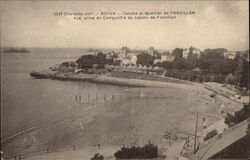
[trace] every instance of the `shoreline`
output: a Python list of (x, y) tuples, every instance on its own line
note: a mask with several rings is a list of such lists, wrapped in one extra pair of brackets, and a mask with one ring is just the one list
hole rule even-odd
[[(194, 102), (198, 102), (198, 100), (202, 100), (204, 96), (209, 97), (209, 93), (213, 91), (208, 90), (208, 93), (204, 92), (205, 95), (201, 94), (201, 90), (205, 89), (203, 84), (197, 83), (199, 85), (195, 86), (190, 83), (184, 83), (186, 82), (181, 83), (152, 81), (148, 80), (143, 80), (131, 78), (122, 78), (110, 77), (106, 75), (86, 74), (62, 73), (53, 72), (48, 70), (48, 71), (35, 72), (36, 76), (40, 76), (38, 78), (62, 80), (67, 81), (81, 81), (97, 83), (115, 85), (120, 84), (118, 85), (128, 86), (129, 84), (138, 85), (138, 84), (142, 87), (146, 87), (148, 86), (153, 87), (158, 86), (155, 88), (160, 88), (160, 87), (164, 89), (163, 93), (167, 94), (170, 93), (178, 97), (182, 97), (189, 92), (183, 93), (182, 88), (187, 89), (188, 88), (192, 90), (188, 95), (190, 95), (188, 99), (191, 101), (191, 98), (198, 98), (197, 100), (193, 100)], [(174, 100), (173, 104), (179, 106), (179, 108), (182, 108), (181, 106), (194, 106), (198, 107), (202, 104), (194, 104), (188, 101), (186, 101), (180, 105), (179, 101), (185, 101), (178, 98), (178, 100)], [(188, 115), (185, 119), (180, 119), (187, 121), (182, 124), (177, 125), (182, 129), (183, 125), (188, 126), (191, 124), (192, 120), (189, 119), (193, 115)], [(158, 113), (162, 112), (167, 113), (167, 108), (169, 108), (164, 105), (157, 110), (157, 107), (155, 108), (154, 113)], [(171, 88), (178, 88), (178, 94), (164, 90), (166, 89), (163, 87), (168, 87), (172, 91)], [(123, 108), (115, 109), (120, 106), (116, 106), (111, 109), (124, 113)], [(171, 112), (179, 113), (177, 111), (178, 107), (174, 107)], [(190, 110), (191, 111), (195, 108), (191, 107), (185, 109), (185, 113)], [(111, 117), (115, 121), (119, 120), (112, 116), (107, 118), (110, 119)], [(141, 108), (147, 111), (144, 113), (149, 113), (146, 106), (146, 108)], [(103, 121), (102, 116), (99, 120), (99, 124)], [(116, 143), (115, 139), (112, 141), (106, 143)], [(17, 145), (19, 141), (15, 142), (12, 143)], [(178, 115), (176, 121), (181, 117)], [(143, 119), (143, 115), (138, 117)], [(202, 109), (201, 111), (210, 112)], [(158, 106), (153, 103), (152, 106)], [(140, 90), (147, 88), (139, 88)], [(111, 122), (109, 121), (105, 121), (106, 123)], [(71, 143), (74, 143), (74, 138)], [(214, 102), (210, 101), (209, 104)], [(149, 87), (148, 90), (152, 90)], [(162, 102), (166, 102), (163, 99)], [(109, 112), (113, 113), (113, 110)], [(208, 121), (212, 122), (212, 119)], [(158, 132), (161, 132), (160, 128)], [(83, 144), (86, 141), (82, 141)], [(169, 103), (172, 104), (171, 100)], [(166, 104), (170, 107), (171, 105)], [(165, 108), (166, 110), (161, 110)], [(205, 104), (204, 102), (204, 106), (206, 106)], [(76, 137), (76, 139), (80, 137)], [(46, 142), (46, 138), (44, 141)], [(87, 141), (87, 139), (86, 142), (91, 143)], [(34, 72), (31, 73), (34, 74)], [(164, 103), (159, 103), (162, 104)], [(139, 105), (134, 105), (137, 106)], [(213, 105), (208, 105), (211, 106)], [(69, 122), (65, 123), (66, 124)]]
[[(56, 73), (52, 71), (41, 71), (39, 72), (31, 72), (30, 75), (31, 77), (39, 79), (50, 79), (54, 80), (71, 81), (78, 81), (102, 84), (114, 85), (124, 87), (124, 86), (131, 87), (152, 87), (156, 88), (165, 87), (178, 87), (176, 88), (182, 87), (180, 88), (185, 87), (188, 85), (192, 85), (194, 84), (190, 82), (186, 82), (180, 81), (183, 83), (179, 83), (175, 82), (172, 78), (168, 78), (173, 81), (171, 82), (158, 81), (142, 79), (134, 78), (128, 78), (112, 77), (107, 75), (91, 74), (87, 74), (61, 73)], [(165, 78), (168, 79), (167, 77)], [(178, 81), (180, 80), (175, 80)]]

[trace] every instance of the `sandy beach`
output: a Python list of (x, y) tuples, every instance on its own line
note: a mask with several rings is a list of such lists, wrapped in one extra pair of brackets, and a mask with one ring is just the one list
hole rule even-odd
[[(103, 77), (96, 77), (93, 75), (92, 79), (99, 82), (130, 84), (134, 84), (144, 86), (140, 87), (124, 88), (123, 92), (114, 96), (114, 100), (110, 97), (109, 103), (83, 107), (79, 105), (74, 106), (69, 110), (60, 116), (45, 120), (44, 124), (40, 124), (36, 129), (16, 137), (11, 141), (4, 145), (5, 153), (8, 153), (8, 157), (12, 157), (19, 154), (24, 154), (39, 152), (44, 152), (48, 149), (51, 153), (61, 148), (72, 148), (72, 146), (82, 147), (99, 145), (104, 146), (141, 145), (151, 142), (158, 145), (160, 148), (164, 148), (168, 142), (162, 138), (168, 130), (174, 130), (174, 133), (180, 133), (183, 137), (194, 134), (196, 112), (200, 112), (198, 128), (200, 131), (203, 127), (202, 123), (202, 118), (206, 118), (209, 125), (223, 117), (218, 112), (219, 105), (221, 101), (228, 101), (221, 96), (210, 97), (212, 92), (204, 88), (203, 84), (184, 84), (150, 81), (134, 79), (130, 79)], [(231, 112), (241, 107), (240, 104), (229, 101), (225, 107), (226, 112)], [(83, 74), (83, 78), (87, 78)], [(64, 78), (68, 80), (66, 75)], [(148, 85), (152, 87), (145, 87)]]

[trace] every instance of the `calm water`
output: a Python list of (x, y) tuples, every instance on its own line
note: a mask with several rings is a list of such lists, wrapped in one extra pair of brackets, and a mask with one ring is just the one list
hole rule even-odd
[(56, 64), (66, 61), (73, 61), (77, 59), (77, 57), (86, 53), (83, 49), (30, 49), (32, 53), (18, 54), (1, 54), (1, 130), (2, 135), (1, 139), (9, 135), (17, 132), (21, 130), (29, 124), (42, 120), (45, 117), (52, 116), (61, 111), (66, 111), (69, 107), (74, 105), (75, 96), (79, 96), (86, 97), (89, 93), (93, 98), (97, 93), (100, 97), (105, 94), (108, 96), (114, 93), (118, 93), (125, 88), (103, 85), (98, 85), (90, 83), (62, 81), (43, 79), (32, 79), (29, 75), (30, 71), (46, 69)]

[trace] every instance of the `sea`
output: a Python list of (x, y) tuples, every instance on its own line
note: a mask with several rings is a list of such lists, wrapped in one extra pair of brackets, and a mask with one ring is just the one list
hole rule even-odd
[[(192, 86), (180, 87), (149, 88), (131, 88), (111, 85), (90, 83), (77, 81), (65, 81), (46, 79), (35, 79), (30, 76), (30, 72), (44, 70), (66, 61), (74, 61), (82, 55), (91, 54), (87, 49), (75, 48), (27, 48), (32, 52), (28, 53), (1, 53), (1, 149), (4, 153), (5, 157), (13, 158), (20, 155), (26, 157), (43, 153), (60, 151), (60, 149), (71, 150), (73, 146), (82, 147), (95, 147), (94, 153), (98, 148), (94, 146), (100, 145), (107, 147), (119, 147), (125, 145), (142, 145), (149, 142), (164, 147), (166, 142), (162, 137), (168, 131), (178, 130), (184, 133), (193, 133), (195, 120), (194, 111), (205, 112), (211, 114), (215, 114), (217, 106), (214, 102), (207, 100), (209, 96)], [(213, 118), (206, 116), (212, 124), (218, 118)], [(202, 123), (198, 123), (198, 128), (203, 128)], [(105, 98), (109, 98), (106, 104), (104, 101)], [(109, 50), (100, 50), (105, 53)], [(203, 116), (199, 116), (201, 122)], [(97, 105), (91, 105), (96, 102)]]
[(65, 113), (69, 108), (75, 104), (76, 97), (81, 97), (86, 99), (87, 95), (91, 97), (97, 96), (102, 97), (103, 95), (108, 96), (119, 92), (125, 88), (108, 85), (88, 83), (86, 82), (78, 82), (64, 81), (45, 79), (35, 79), (30, 76), (30, 72), (43, 70), (66, 61), (74, 61), (82, 55), (90, 53), (86, 49), (78, 48), (29, 48), (30, 53), (1, 53), (1, 142), (8, 137), (19, 133), (33, 124), (43, 120), (48, 117), (52, 117), (60, 113)]

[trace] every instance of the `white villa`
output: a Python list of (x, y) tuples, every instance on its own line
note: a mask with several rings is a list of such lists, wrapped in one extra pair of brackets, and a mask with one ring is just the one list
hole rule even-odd
[(234, 59), (236, 57), (237, 53), (236, 51), (227, 51), (229, 52), (224, 52), (224, 58), (230, 59)]
[(121, 61), (121, 65), (129, 65), (133, 64), (135, 65), (137, 61), (137, 55), (138, 53), (129, 52), (129, 50), (123, 49), (119, 52), (118, 56), (119, 57), (114, 60), (119, 60)]
[[(198, 59), (200, 57), (201, 51), (199, 49), (193, 48), (192, 52), (194, 56), (195, 55)], [(185, 48), (187, 49), (183, 49), (183, 58), (186, 58), (187, 59), (190, 53), (191, 52), (189, 48)]]
[(198, 49), (193, 49), (192, 53), (198, 58), (200, 57), (201, 53), (202, 52)]
[(160, 59), (156, 59), (154, 60), (154, 64), (158, 63), (167, 62), (173, 62), (175, 57), (174, 56), (174, 55), (168, 52), (165, 52), (161, 54), (161, 58)]
[(174, 55), (168, 52), (164, 53), (161, 55), (161, 60), (162, 62), (166, 61), (170, 62), (174, 61), (174, 57), (175, 59)]
[(183, 56), (182, 54), (183, 58), (186, 58), (187, 59), (190, 52), (190, 50), (186, 48), (187, 49), (183, 49)]

